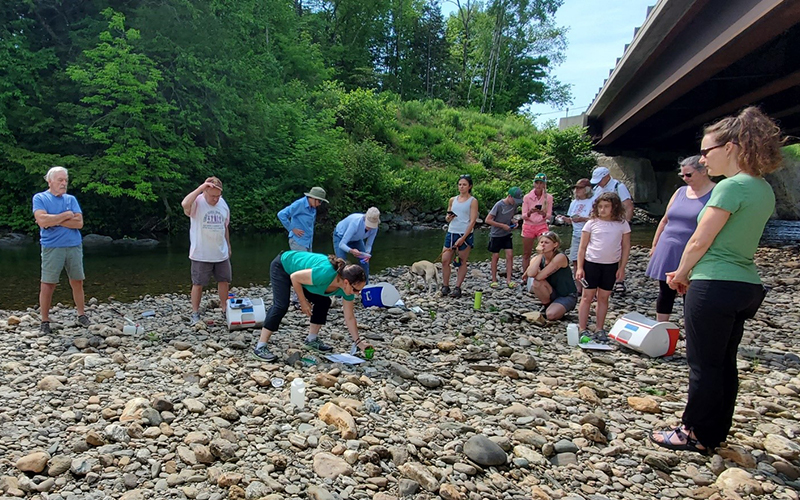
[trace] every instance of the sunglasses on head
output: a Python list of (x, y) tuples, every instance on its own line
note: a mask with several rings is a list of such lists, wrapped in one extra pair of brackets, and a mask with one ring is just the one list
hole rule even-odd
[(462, 174), (464, 175), (460, 175), (459, 180), (462, 179), (464, 179), (471, 180), (472, 178), (470, 174)]

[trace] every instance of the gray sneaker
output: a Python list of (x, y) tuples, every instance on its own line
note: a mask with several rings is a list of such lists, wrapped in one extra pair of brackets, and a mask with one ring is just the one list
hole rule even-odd
[(332, 347), (325, 344), (318, 338), (312, 340), (308, 340), (305, 342), (305, 346), (310, 349), (323, 352), (329, 352), (333, 350)]
[(78, 317), (78, 323), (84, 327), (88, 327), (91, 323), (91, 322), (88, 317), (84, 314), (79, 316)]
[(446, 297), (446, 296), (450, 295), (451, 291), (450, 287), (445, 285), (444, 287), (443, 285), (440, 291), (442, 297)]
[(52, 333), (51, 327), (49, 321), (42, 321), (40, 327), (40, 332), (43, 334), (48, 335)]
[(594, 342), (599, 343), (607, 343), (609, 342), (609, 338), (606, 331), (603, 329), (598, 329), (592, 336)]
[(255, 348), (253, 352), (253, 356), (260, 361), (271, 362), (275, 361), (278, 357), (270, 351), (267, 345), (263, 345), (263, 346)]
[(199, 313), (200, 312), (193, 312), (191, 315), (190, 324), (193, 325), (201, 321), (201, 317)]
[(451, 296), (454, 298), (460, 298), (462, 295), (462, 291), (460, 287), (454, 287), (453, 292), (452, 290)]

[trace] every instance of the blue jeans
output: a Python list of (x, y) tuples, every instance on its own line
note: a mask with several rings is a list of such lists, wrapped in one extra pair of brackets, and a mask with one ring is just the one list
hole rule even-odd
[[(347, 261), (348, 253), (341, 249), (339, 246), (341, 242), (341, 236), (334, 233), (333, 240), (335, 255)], [(348, 247), (354, 248), (362, 252), (366, 253), (366, 248), (363, 240), (354, 240), (346, 243)], [(369, 284), (369, 262), (362, 263), (359, 259), (358, 264), (364, 269), (366, 277), (366, 284)]]

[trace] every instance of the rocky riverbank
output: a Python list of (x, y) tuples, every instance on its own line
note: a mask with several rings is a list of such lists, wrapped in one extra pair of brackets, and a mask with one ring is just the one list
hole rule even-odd
[[(188, 498), (201, 500), (310, 498), (315, 499), (504, 499), (797, 498), (800, 487), (800, 351), (795, 335), (800, 328), (800, 255), (795, 251), (762, 248), (757, 259), (766, 283), (772, 288), (756, 318), (748, 324), (740, 355), (740, 394), (729, 445), (710, 458), (684, 452), (670, 453), (650, 445), (646, 435), (651, 428), (677, 422), (685, 401), (688, 374), (682, 340), (675, 356), (655, 360), (625, 349), (596, 354), (566, 346), (565, 321), (537, 326), (516, 313), (539, 309), (533, 300), (516, 289), (489, 289), (488, 263), (472, 263), (463, 299), (433, 297), (402, 268), (393, 268), (376, 277), (396, 284), (408, 307), (419, 306), (423, 314), (399, 309), (356, 309), (362, 332), (376, 346), (376, 359), (355, 368), (321, 362), (315, 366), (260, 363), (250, 357), (255, 332), (228, 332), (210, 293), (204, 297), (206, 323), (190, 327), (187, 295), (152, 296), (131, 304), (90, 302), (89, 314), (94, 323), (88, 330), (74, 323), (74, 310), (57, 306), (53, 335), (40, 336), (36, 311), (0, 311), (0, 496), (55, 500)], [(629, 271), (629, 295), (613, 299), (607, 327), (620, 315), (633, 309), (652, 316), (657, 287), (643, 276), (648, 250), (635, 248)], [(284, 361), (298, 349), (306, 333), (307, 319), (291, 310), (272, 342)], [(335, 310), (322, 334), (342, 353), (350, 346), (340, 310)], [(297, 412), (289, 403), (289, 382), (301, 376), (308, 387), (306, 409)], [(140, 319), (145, 335), (124, 336), (119, 313)], [(271, 299), (267, 287), (237, 288), (238, 295)], [(473, 311), (472, 292), (483, 289), (483, 308)], [(287, 381), (283, 387), (272, 387), (274, 377)]]

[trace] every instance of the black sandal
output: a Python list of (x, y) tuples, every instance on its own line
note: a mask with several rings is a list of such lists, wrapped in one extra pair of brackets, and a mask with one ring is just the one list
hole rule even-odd
[[(649, 433), (649, 437), (650, 441), (659, 446), (667, 449), (679, 451), (690, 451), (706, 455), (710, 455), (712, 450), (709, 448), (700, 448), (701, 444), (697, 439), (691, 437), (683, 431), (683, 427), (677, 427), (669, 430), (654, 430)], [(672, 443), (671, 438), (676, 434), (682, 440), (686, 441), (683, 443)], [(654, 438), (658, 435), (664, 441), (659, 441)]]

